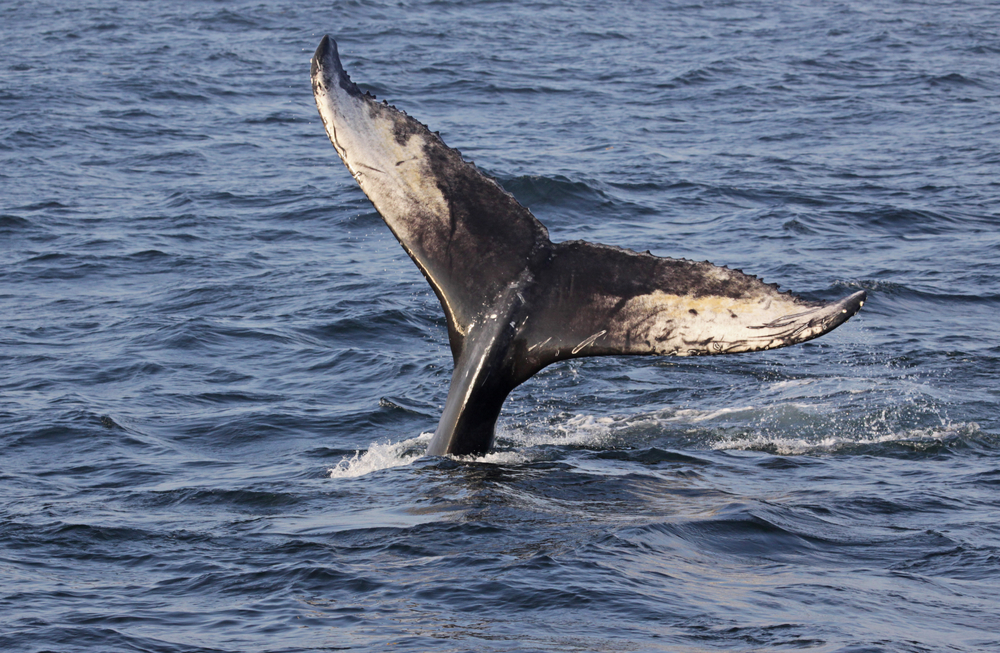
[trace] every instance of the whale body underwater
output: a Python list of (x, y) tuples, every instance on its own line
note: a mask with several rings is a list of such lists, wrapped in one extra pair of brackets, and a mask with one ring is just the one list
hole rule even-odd
[(833, 303), (808, 302), (740, 271), (701, 262), (667, 258), (584, 241), (551, 243), (546, 228), (508, 193), (416, 119), (360, 90), (343, 69), (334, 39), (323, 37), (311, 62), (312, 89), (326, 131), (338, 155), (435, 292), (446, 316), (454, 369), (444, 410), (427, 451), (427, 455), (482, 455), (492, 447), (497, 419), (508, 393), (547, 365), (572, 358), (607, 355), (711, 355), (766, 350), (804, 342), (829, 332), (858, 313), (867, 296), (862, 290)]

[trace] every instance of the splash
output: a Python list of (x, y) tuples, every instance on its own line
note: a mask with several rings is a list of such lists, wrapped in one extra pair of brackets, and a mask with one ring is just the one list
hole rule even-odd
[[(386, 469), (408, 466), (424, 456), (433, 433), (423, 433), (416, 437), (398, 442), (373, 442), (366, 451), (356, 451), (353, 457), (345, 457), (333, 467), (327, 470), (327, 477), (340, 479), (361, 477), (371, 473)], [(516, 450), (494, 450), (482, 456), (447, 456), (450, 458), (464, 462), (486, 463), (503, 465), (529, 462), (534, 458)]]
[[(547, 457), (541, 449), (547, 446), (559, 446), (597, 448), (605, 448), (610, 445), (609, 439), (614, 437), (611, 428), (616, 421), (612, 418), (577, 415), (544, 426), (544, 430), (537, 426), (533, 428), (500, 424), (497, 430), (497, 448), (481, 456), (447, 456), (452, 459), (464, 462), (506, 465), (515, 465), (533, 462)], [(356, 451), (352, 457), (345, 457), (333, 467), (327, 470), (327, 477), (336, 479), (355, 478), (386, 469), (408, 466), (425, 455), (432, 433), (423, 433), (416, 437), (398, 442), (373, 442), (366, 451)]]
[(565, 414), (557, 417), (545, 424), (529, 425), (525, 424), (519, 425), (503, 424), (498, 428), (497, 440), (500, 445), (508, 444), (523, 448), (541, 447), (551, 445), (596, 448), (603, 448), (612, 444), (609, 440), (614, 438), (614, 428), (623, 419), (580, 414), (569, 416)]
[(353, 457), (345, 457), (333, 467), (327, 470), (328, 478), (354, 478), (366, 475), (380, 470), (410, 465), (422, 456), (431, 437), (432, 433), (423, 433), (416, 437), (396, 443), (386, 442), (373, 442), (365, 452), (356, 451)]

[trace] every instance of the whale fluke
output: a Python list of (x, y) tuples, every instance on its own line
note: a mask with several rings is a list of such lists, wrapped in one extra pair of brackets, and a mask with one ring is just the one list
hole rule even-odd
[(803, 342), (831, 331), (858, 312), (867, 297), (863, 290), (834, 303), (807, 302), (737, 270), (580, 241), (552, 243), (544, 226), (509, 194), (426, 127), (403, 112), (360, 91), (342, 67), (335, 42), (326, 35), (318, 46), (311, 65), (312, 88), (326, 131), (341, 159), (432, 287), (445, 312), (455, 367), (444, 412), (427, 451), (429, 455), (485, 454), (493, 444), (495, 422), (509, 392), (548, 364), (576, 357), (603, 355), (707, 355), (772, 349)]

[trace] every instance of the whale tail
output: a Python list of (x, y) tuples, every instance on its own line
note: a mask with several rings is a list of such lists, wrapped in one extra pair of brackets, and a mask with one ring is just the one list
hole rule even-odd
[(327, 133), (341, 159), (434, 290), (445, 313), (455, 367), (443, 415), (428, 450), (429, 455), (485, 453), (492, 445), (495, 422), (509, 392), (548, 364), (571, 358), (600, 355), (707, 355), (771, 349), (808, 341), (832, 330), (858, 312), (867, 297), (862, 290), (831, 304), (807, 302), (743, 272), (702, 262), (665, 258), (583, 241), (552, 243), (544, 226), (509, 194), (421, 123), (356, 87), (342, 67), (335, 42), (327, 36), (322, 39), (311, 62), (313, 93)]

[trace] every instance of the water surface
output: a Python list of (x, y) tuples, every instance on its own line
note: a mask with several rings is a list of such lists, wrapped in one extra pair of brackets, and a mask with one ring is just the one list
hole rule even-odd
[[(994, 651), (1000, 648), (1000, 336), (1000, 154), (1000, 16), (988, 2), (841, 2), (526, 3), (439, 1), (390, 3), (12, 2), (0, 8), (0, 496), (0, 648), (11, 651), (715, 651)], [(830, 300), (864, 288), (871, 298), (861, 313), (834, 333), (797, 347), (744, 357), (583, 359), (550, 367), (516, 391), (505, 406), (495, 452), (474, 461), (423, 457), (447, 392), (451, 364), (443, 315), (429, 288), (335, 155), (315, 111), (308, 78), (310, 55), (325, 32), (334, 36), (354, 81), (426, 123), (527, 205), (558, 240), (583, 239), (737, 267), (812, 299)]]

